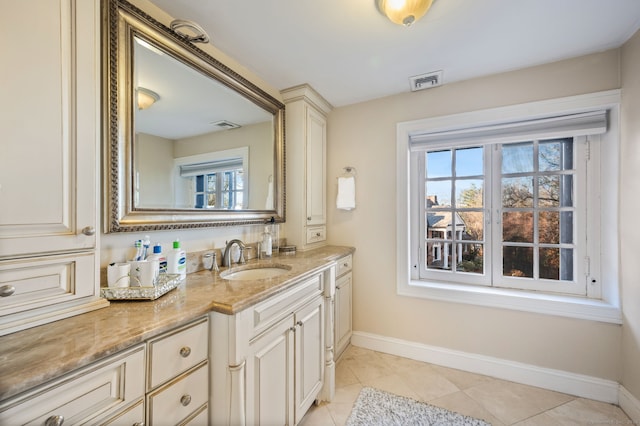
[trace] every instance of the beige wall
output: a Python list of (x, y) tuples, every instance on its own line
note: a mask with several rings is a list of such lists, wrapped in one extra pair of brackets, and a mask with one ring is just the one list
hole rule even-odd
[(638, 399), (640, 399), (640, 278), (637, 267), (639, 252), (637, 241), (640, 236), (640, 228), (637, 224), (637, 217), (640, 210), (640, 200), (637, 195), (640, 186), (640, 36), (640, 31), (622, 47), (621, 69), (623, 92), (622, 112), (621, 117), (622, 126), (621, 165), (620, 179), (621, 185), (621, 204), (620, 227), (625, 231), (621, 233), (621, 269), (623, 318), (622, 339), (622, 385)]
[[(620, 380), (621, 327), (616, 325), (500, 309), (403, 297), (396, 295), (395, 250), (396, 246), (395, 165), (396, 143), (396, 123), (404, 121), (620, 88), (619, 69), (619, 49), (560, 62), (452, 84), (445, 85), (420, 92), (402, 94), (368, 102), (334, 109), (329, 117), (328, 134), (328, 237), (331, 244), (355, 245), (353, 315), (355, 330), (446, 348), (505, 359), (612, 380)], [(357, 168), (357, 208), (350, 212), (335, 210), (336, 178), (347, 164)]]

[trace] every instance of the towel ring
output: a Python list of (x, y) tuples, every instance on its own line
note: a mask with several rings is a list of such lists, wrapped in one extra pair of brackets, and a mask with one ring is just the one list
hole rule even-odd
[[(203, 28), (194, 22), (186, 20), (180, 20), (176, 19), (170, 23), (170, 28), (175, 32), (185, 38), (190, 42), (197, 43), (208, 43), (210, 39), (208, 35)], [(192, 31), (196, 35), (190, 35), (183, 31), (179, 31), (180, 28), (186, 28)]]

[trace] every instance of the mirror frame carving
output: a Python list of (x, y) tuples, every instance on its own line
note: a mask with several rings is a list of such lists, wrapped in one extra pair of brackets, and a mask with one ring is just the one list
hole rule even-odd
[[(103, 40), (108, 41), (103, 48), (104, 139), (103, 160), (103, 219), (104, 233), (199, 228), (285, 222), (285, 187), (284, 104), (233, 70), (190, 42), (186, 37), (177, 33), (125, 0), (103, 1)], [(134, 35), (162, 48), (172, 56), (214, 80), (230, 88), (273, 115), (274, 139), (274, 210), (223, 210), (138, 208), (134, 206), (133, 171), (134, 105), (132, 76)]]

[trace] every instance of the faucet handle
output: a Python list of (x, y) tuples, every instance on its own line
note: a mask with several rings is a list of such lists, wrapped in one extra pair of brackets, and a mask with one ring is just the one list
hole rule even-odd
[(241, 246), (239, 246), (240, 255), (239, 259), (238, 264), (244, 264), (246, 263), (245, 256), (244, 258), (245, 247)]

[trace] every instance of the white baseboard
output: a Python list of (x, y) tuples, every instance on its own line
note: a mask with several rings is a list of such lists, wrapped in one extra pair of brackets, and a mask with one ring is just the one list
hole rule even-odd
[[(618, 382), (564, 371), (540, 367), (508, 360), (432, 346), (363, 332), (353, 332), (351, 343), (356, 346), (390, 354), (457, 369), (560, 392), (614, 404), (622, 404), (619, 400), (620, 386)], [(638, 410), (638, 401), (626, 391), (625, 402), (630, 408)], [(636, 419), (621, 405), (622, 409), (634, 420)]]
[(628, 417), (632, 420), (633, 424), (640, 425), (640, 401), (631, 394), (624, 386), (620, 386), (619, 397), (619, 405), (622, 410), (626, 413)]

